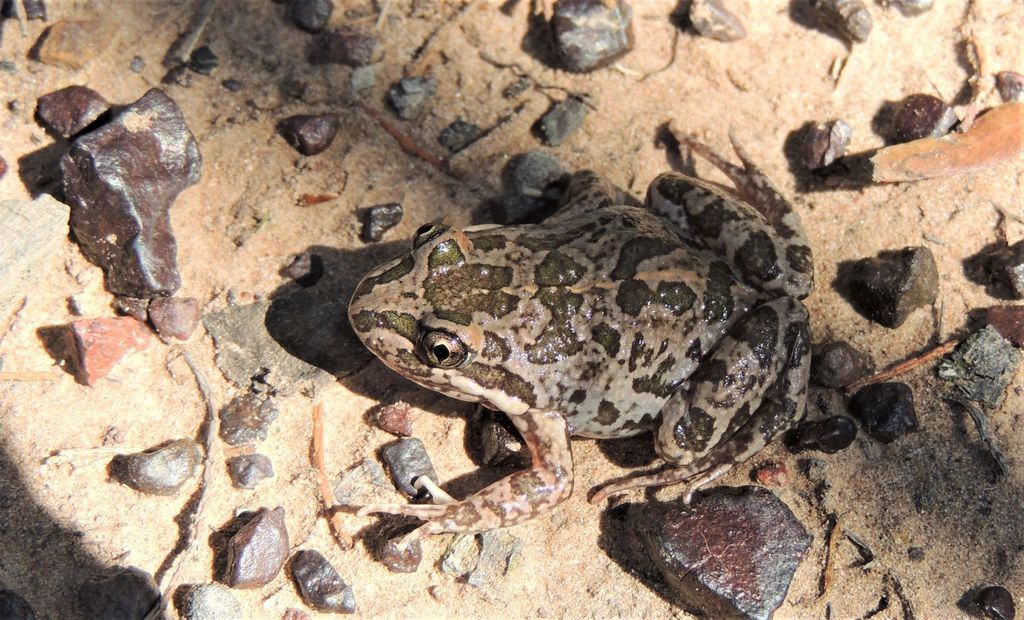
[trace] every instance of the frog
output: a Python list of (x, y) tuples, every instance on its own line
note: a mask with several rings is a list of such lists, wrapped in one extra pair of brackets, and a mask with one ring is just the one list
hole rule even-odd
[(359, 507), (357, 514), (404, 514), (423, 521), (400, 544), (431, 534), (480, 532), (515, 525), (547, 512), (571, 496), (575, 484), (570, 437), (621, 438), (650, 432), (663, 468), (639, 472), (601, 487), (589, 500), (596, 505), (628, 490), (684, 483), (682, 501), (755, 454), (801, 419), (805, 412), (810, 359), (809, 317), (802, 300), (814, 289), (812, 255), (798, 214), (730, 131), (731, 146), (742, 165), (735, 165), (692, 136), (682, 141), (725, 174), (733, 188), (669, 170), (652, 179), (642, 203), (591, 170), (573, 173), (557, 210), (540, 224), (455, 226), (427, 223), (415, 231), (410, 250), (370, 271), (355, 288), (347, 311), (353, 330), (366, 347), (389, 368), (425, 388), (504, 413), (522, 436), (531, 464), (458, 501), (421, 476), (434, 503), (374, 504)]

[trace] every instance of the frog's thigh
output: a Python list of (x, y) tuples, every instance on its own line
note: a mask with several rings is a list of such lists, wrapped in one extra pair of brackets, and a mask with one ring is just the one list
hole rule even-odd
[(727, 334), (690, 380), (691, 389), (676, 393), (663, 408), (656, 438), (656, 448), (662, 459), (696, 473), (719, 466), (740, 462), (758, 451), (777, 434), (792, 425), (803, 413), (809, 364), (809, 340), (806, 310), (799, 301), (789, 297), (777, 299), (760, 306), (750, 313)]
[(589, 213), (595, 209), (621, 205), (639, 205), (638, 201), (605, 178), (590, 170), (583, 170), (573, 174), (570, 180), (566, 191), (563, 196), (558, 210), (553, 217), (574, 217), (584, 213)]

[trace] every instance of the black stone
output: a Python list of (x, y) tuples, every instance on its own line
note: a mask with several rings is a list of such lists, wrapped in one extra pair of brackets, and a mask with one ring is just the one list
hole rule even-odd
[(159, 495), (172, 495), (178, 492), (186, 482), (194, 476), (200, 459), (200, 451), (196, 442), (190, 439), (182, 439), (138, 453), (116, 456), (112, 465), (113, 473), (121, 482), (141, 492)]
[(920, 246), (879, 253), (878, 258), (866, 258), (840, 267), (849, 272), (843, 277), (850, 298), (855, 308), (867, 318), (889, 328), (900, 327), (913, 310), (936, 302), (938, 287), (938, 273), (934, 257), (928, 248)]
[(66, 138), (76, 135), (88, 127), (110, 108), (109, 104), (99, 93), (85, 86), (70, 86), (53, 92), (39, 98), (36, 109), (36, 116), (45, 127)]
[(325, 33), (312, 51), (309, 59), (312, 64), (339, 64), (356, 68), (369, 65), (379, 59), (377, 40), (374, 36), (354, 27), (347, 26), (340, 29)]
[(460, 119), (458, 119), (442, 130), (437, 141), (451, 153), (456, 153), (466, 148), (478, 139), (484, 131), (478, 126)]
[(25, 12), (25, 18), (30, 21), (32, 20), (47, 21), (47, 9), (44, 0), (22, 0), (22, 5)]
[(406, 121), (420, 115), (424, 105), (437, 92), (437, 83), (434, 78), (416, 76), (402, 79), (396, 82), (389, 88), (387, 96), (388, 102), (398, 116)]
[(996, 85), (1001, 97), (1004, 102), (1015, 102), (1024, 101), (1024, 75), (1011, 71), (1003, 71), (995, 74)]
[(907, 553), (908, 559), (914, 562), (919, 562), (925, 560), (925, 551), (922, 547), (915, 546), (907, 548)]
[(632, 20), (632, 10), (629, 4), (623, 0), (559, 0), (555, 3), (552, 24), (556, 45), (564, 69), (575, 72), (588, 72), (609, 65), (632, 49), (633, 43)]
[(815, 9), (817, 17), (822, 25), (834, 31), (850, 42), (866, 42), (873, 26), (873, 22), (870, 12), (861, 0), (810, 0), (811, 6)]
[(279, 125), (279, 131), (288, 143), (301, 153), (308, 156), (319, 154), (327, 149), (333, 142), (340, 126), (340, 120), (337, 114), (330, 113), (314, 115), (297, 115), (286, 118)]
[(307, 251), (295, 256), (285, 269), (285, 274), (301, 286), (308, 287), (315, 285), (324, 274), (324, 266), (322, 257), (315, 253)]
[(245, 393), (234, 398), (222, 408), (219, 414), (221, 422), (220, 437), (227, 444), (233, 446), (251, 445), (264, 441), (267, 437), (271, 423), (279, 416), (279, 410), (276, 400), (271, 397), (263, 397), (250, 393)]
[(865, 354), (856, 349), (844, 341), (833, 341), (821, 345), (815, 348), (812, 358), (811, 378), (816, 384), (831, 388), (842, 388), (867, 375), (872, 367), (871, 359)]
[(396, 486), (402, 493), (410, 498), (420, 496), (421, 492), (413, 486), (414, 480), (421, 476), (426, 476), (436, 484), (438, 479), (429, 457), (422, 442), (416, 438), (404, 438), (385, 445), (381, 450), (381, 456)]
[(313, 609), (324, 612), (350, 614), (355, 612), (356, 606), (352, 588), (343, 581), (337, 571), (322, 554), (313, 550), (301, 550), (295, 556), (291, 564), (291, 572), (304, 602)]
[(844, 120), (836, 120), (826, 123), (817, 123), (811, 127), (806, 137), (803, 156), (804, 164), (808, 169), (814, 170), (826, 167), (844, 155), (852, 135), (852, 129)]
[(83, 253), (106, 271), (106, 286), (112, 293), (138, 298), (172, 295), (181, 285), (176, 260), (176, 243), (170, 225), (169, 210), (178, 194), (199, 180), (201, 161), (196, 142), (176, 104), (160, 89), (152, 89), (141, 98), (120, 111), (109, 123), (76, 139), (69, 152), (61, 160), (65, 195), (71, 208), (70, 225)]
[(298, 27), (310, 33), (319, 33), (325, 28), (334, 9), (333, 1), (329, 0), (293, 0), (291, 7), (291, 18)]
[(693, 0), (690, 5), (689, 12), (690, 23), (700, 35), (724, 42), (730, 42), (745, 38), (747, 34), (745, 29), (739, 19), (721, 4), (720, 0)]
[(587, 111), (586, 105), (580, 97), (571, 96), (561, 102), (555, 103), (538, 121), (537, 129), (545, 143), (551, 146), (559, 146), (572, 134), (582, 127)]
[(927, 137), (939, 137), (946, 134), (958, 120), (952, 108), (939, 98), (928, 94), (912, 94), (904, 99), (899, 105), (892, 121), (890, 140), (895, 143), (903, 143)]
[(841, 451), (851, 445), (857, 434), (856, 424), (848, 417), (839, 415), (819, 420), (804, 422), (791, 431), (787, 437), (787, 445), (795, 452), (800, 452), (808, 450), (816, 450), (831, 454)]
[(966, 398), (977, 402), (991, 409), (998, 407), (1008, 386), (1012, 380), (1023, 355), (990, 324), (968, 337), (940, 362), (937, 369), (938, 376), (951, 384), (955, 390)]
[(376, 205), (368, 208), (362, 232), (362, 239), (367, 242), (377, 242), (381, 240), (385, 232), (400, 223), (404, 213), (401, 205), (397, 203), (385, 203), (387, 204)]
[(549, 152), (537, 150), (528, 152), (514, 158), (503, 172), (503, 194), (496, 217), (499, 222), (505, 224), (517, 224), (536, 220), (546, 212), (556, 206), (564, 192), (569, 176), (559, 160)]
[(11, 590), (0, 590), (0, 620), (35, 620), (36, 615), (33, 609), (27, 601), (17, 593)]
[(234, 79), (227, 79), (222, 81), (222, 86), (230, 92), (239, 92), (243, 88), (243, 84), (239, 81)]
[(906, 384), (894, 383), (877, 383), (866, 386), (855, 393), (850, 402), (851, 413), (864, 425), (869, 435), (884, 443), (890, 443), (907, 432), (916, 431), (918, 427), (915, 411), (912, 391)]
[(195, 72), (204, 75), (210, 75), (215, 68), (219, 65), (219, 59), (209, 46), (201, 46), (193, 51), (190, 56), (188, 64), (190, 69)]
[(227, 466), (233, 485), (238, 488), (247, 489), (254, 489), (262, 481), (274, 476), (273, 466), (270, 458), (261, 454), (243, 454), (228, 459)]
[(86, 616), (92, 618), (102, 618), (106, 620), (138, 620), (146, 617), (160, 599), (160, 592), (154, 579), (150, 574), (136, 567), (127, 567), (110, 576), (88, 581), (82, 584), (78, 593), (79, 603)]
[(269, 583), (277, 576), (288, 557), (289, 549), (284, 508), (278, 507), (272, 510), (262, 508), (228, 541), (225, 583), (231, 587), (248, 589), (261, 587)]
[(523, 443), (508, 418), (503, 414), (487, 411), (480, 424), (480, 439), (481, 457), (484, 464), (494, 467), (503, 466), (515, 467), (521, 469), (529, 466), (531, 459)]
[(675, 593), (687, 604), (709, 617), (735, 617), (768, 619), (783, 602), (797, 566), (805, 555), (813, 538), (785, 504), (770, 491), (761, 487), (748, 486), (739, 488), (720, 488), (696, 495), (689, 506), (677, 502), (637, 504), (630, 507), (630, 522), (650, 555)]
[(993, 620), (1013, 620), (1015, 616), (1015, 607), (1012, 594), (1004, 587), (999, 585), (991, 585), (977, 591), (973, 599), (974, 604), (984, 617)]

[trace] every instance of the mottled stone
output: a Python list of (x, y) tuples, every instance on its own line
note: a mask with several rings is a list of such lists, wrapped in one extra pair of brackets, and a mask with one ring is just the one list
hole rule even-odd
[(816, 11), (818, 19), (823, 25), (838, 33), (845, 39), (849, 41), (862, 43), (866, 41), (873, 27), (873, 21), (870, 13), (864, 3), (860, 0), (810, 0), (812, 6)]
[(109, 104), (99, 93), (85, 86), (73, 85), (44, 95), (37, 100), (36, 117), (45, 127), (66, 138), (72, 137), (88, 127), (110, 108)]
[(387, 203), (369, 207), (366, 211), (366, 216), (362, 232), (362, 239), (367, 242), (377, 242), (381, 240), (385, 232), (400, 223), (404, 213), (402, 206), (398, 203)]
[(505, 169), (503, 176), (503, 194), (499, 211), (496, 215), (499, 222), (506, 224), (517, 224), (531, 221), (558, 201), (564, 192), (569, 175), (557, 157), (545, 151), (537, 150), (517, 156)]
[(336, 30), (331, 31), (322, 36), (320, 40), (311, 53), (309, 60), (312, 64), (339, 64), (357, 68), (371, 64), (379, 60), (381, 56), (376, 37), (360, 29), (350, 26), (346, 26)]
[(54, 24), (42, 35), (44, 38), (41, 45), (38, 44), (38, 59), (44, 63), (76, 70), (82, 68), (86, 63), (106, 49), (118, 31), (118, 24), (112, 20), (86, 20), (82, 21), (60, 21)]
[(553, 105), (538, 121), (538, 130), (545, 143), (551, 146), (559, 146), (571, 135), (582, 127), (587, 111), (584, 101), (576, 96), (572, 96)]
[(314, 115), (297, 115), (286, 118), (279, 125), (279, 132), (291, 146), (304, 155), (309, 156), (318, 154), (326, 150), (333, 142), (340, 126), (340, 120), (337, 114), (327, 113)]
[(825, 123), (817, 123), (810, 128), (805, 141), (803, 157), (805, 166), (813, 171), (829, 166), (837, 159), (843, 156), (852, 136), (852, 128), (844, 120), (839, 119)]
[(402, 400), (384, 405), (375, 412), (374, 421), (379, 428), (397, 436), (404, 437), (411, 437), (413, 428), (412, 430), (413, 415), (411, 406)]
[(295, 256), (285, 269), (285, 274), (301, 286), (308, 287), (315, 285), (324, 274), (324, 263), (322, 257), (315, 253), (307, 251)]
[(417, 497), (422, 493), (413, 485), (415, 479), (421, 476), (425, 476), (438, 484), (438, 478), (428, 455), (422, 442), (416, 438), (405, 438), (385, 445), (381, 450), (381, 456), (395, 484), (402, 493), (409, 497)]
[(521, 552), (524, 542), (503, 528), (484, 532), (477, 535), (480, 541), (480, 553), (475, 567), (466, 577), (466, 583), (475, 587), (481, 587), (492, 585), (499, 579), (512, 571)]
[(748, 486), (740, 488), (718, 488), (695, 496), (690, 506), (677, 502), (636, 504), (629, 514), (634, 528), (668, 583), (683, 601), (710, 617), (736, 617), (768, 619), (783, 602), (797, 566), (808, 550), (813, 538), (785, 504), (766, 488)]
[(184, 620), (244, 620), (245, 614), (243, 607), (230, 588), (218, 583), (210, 583), (183, 587), (185, 594), (179, 600), (178, 608)]
[(304, 602), (317, 611), (348, 614), (355, 612), (356, 606), (352, 588), (343, 581), (337, 571), (322, 554), (313, 550), (302, 550), (296, 554), (291, 564), (291, 572)]
[(891, 328), (900, 327), (913, 310), (935, 303), (938, 290), (938, 276), (936, 262), (931, 251), (927, 247), (920, 246), (879, 253), (878, 258), (864, 258), (852, 264), (846, 282), (851, 300), (855, 308), (866, 317), (884, 326)]
[(234, 398), (220, 410), (220, 437), (227, 444), (233, 446), (251, 445), (264, 441), (267, 437), (271, 424), (276, 420), (279, 414), (279, 410), (276, 399), (251, 393), (244, 393)]
[(22, 0), (22, 5), (25, 12), (25, 18), (30, 21), (36, 20), (41, 21), (47, 21), (47, 12), (44, 0)]
[(151, 333), (144, 324), (130, 317), (84, 319), (75, 321), (70, 324), (68, 333), (70, 350), (74, 352), (74, 366), (77, 380), (84, 385), (93, 386), (101, 379), (108, 375), (114, 366), (129, 352), (142, 350), (148, 347), (151, 340)]
[(333, 488), (336, 502), (341, 505), (361, 505), (373, 503), (380, 500), (382, 492), (393, 492), (393, 487), (388, 481), (387, 475), (381, 465), (374, 460), (367, 458), (341, 473)]
[(609, 65), (630, 51), (633, 47), (632, 10), (629, 4), (623, 0), (559, 0), (555, 3), (552, 21), (552, 28), (562, 65), (565, 69), (575, 72), (588, 72)]
[(143, 493), (159, 495), (174, 495), (195, 475), (201, 456), (199, 446), (192, 439), (180, 439), (169, 443), (137, 453), (115, 457), (113, 468), (115, 476), (123, 483)]
[(79, 603), (87, 617), (115, 620), (134, 620), (144, 618), (157, 603), (160, 597), (160, 592), (154, 579), (150, 574), (136, 567), (127, 567), (110, 576), (87, 581), (81, 585), (78, 593)]
[(1005, 305), (989, 307), (986, 311), (986, 321), (1001, 335), (1015, 346), (1019, 348), (1024, 347), (1024, 305)]
[(235, 487), (245, 489), (255, 489), (260, 482), (274, 476), (274, 469), (270, 458), (261, 454), (243, 454), (228, 459), (227, 466), (232, 483)]
[(303, 30), (310, 33), (319, 33), (326, 27), (333, 11), (334, 6), (331, 0), (295, 0), (291, 5), (291, 18), (296, 25)]
[(149, 305), (148, 311), (150, 320), (159, 335), (165, 340), (175, 339), (184, 341), (189, 339), (198, 323), (200, 312), (199, 302), (194, 298), (168, 297), (160, 297), (153, 300)]
[(732, 13), (718, 0), (693, 0), (690, 5), (689, 12), (690, 21), (695, 30), (702, 36), (724, 42), (729, 42), (744, 39), (748, 35), (739, 18)]
[(30, 603), (17, 593), (11, 590), (0, 590), (0, 619), (5, 620), (35, 620), (36, 615)]
[(424, 105), (437, 92), (437, 81), (431, 77), (414, 76), (398, 80), (388, 89), (387, 100), (398, 116), (404, 120), (413, 119), (423, 111)]
[(438, 142), (452, 154), (456, 153), (464, 149), (481, 137), (483, 131), (479, 126), (460, 119), (458, 119), (443, 129), (438, 138)]
[(831, 388), (842, 388), (867, 375), (871, 370), (873, 365), (869, 356), (861, 352), (845, 341), (831, 341), (823, 344), (815, 348), (812, 359), (811, 379), (819, 385)]
[[(9, 317), (21, 303), (22, 299), (35, 289), (40, 281), (44, 281), (59, 258), (60, 250), (68, 236), (69, 207), (47, 194), (43, 194), (35, 200), (0, 200), (0, 220), (2, 224), (0, 235), (0, 316)], [(0, 178), (5, 167), (0, 159)]]
[(1013, 102), (1024, 101), (1024, 75), (1011, 71), (1001, 71), (995, 75), (997, 89), (1001, 97), (1004, 102)]
[(78, 138), (61, 161), (65, 194), (71, 207), (71, 226), (84, 254), (105, 270), (107, 287), (112, 293), (141, 298), (172, 295), (181, 286), (176, 257), (176, 242), (171, 229), (169, 210), (179, 192), (199, 181), (201, 161), (196, 142), (176, 104), (160, 89), (152, 89), (141, 98), (123, 109), (107, 124)]
[(1023, 355), (990, 324), (973, 334), (960, 343), (954, 351), (941, 360), (937, 368), (938, 376), (950, 383), (955, 390), (966, 398), (977, 402), (991, 409), (996, 408), (1002, 400), (1007, 387), (1015, 375)]
[(851, 445), (857, 434), (857, 428), (855, 424), (849, 417), (838, 415), (819, 420), (807, 421), (796, 427), (787, 437), (787, 444), (793, 451), (798, 452), (809, 450), (815, 450), (831, 454), (841, 451)]
[(285, 510), (280, 506), (272, 510), (263, 507), (228, 541), (227, 552), (227, 565), (225, 581), (230, 587), (248, 589), (261, 587), (271, 582), (281, 570), (289, 554), (288, 536), (285, 520)]
[(915, 411), (912, 391), (906, 384), (895, 383), (877, 383), (866, 386), (855, 393), (849, 402), (852, 414), (861, 421), (869, 435), (884, 443), (890, 443), (899, 437), (909, 432), (916, 431), (918, 427)]
[(441, 563), (441, 572), (459, 577), (463, 577), (475, 569), (479, 561), (480, 551), (480, 542), (477, 536), (473, 534), (458, 534), (449, 544), (442, 556)]
[(382, 563), (393, 573), (415, 573), (422, 560), (422, 546), (419, 540), (414, 540), (404, 547), (399, 545), (402, 535), (397, 535), (382, 542), (376, 551), (377, 560)]
[(948, 132), (958, 120), (952, 108), (939, 98), (928, 94), (912, 94), (904, 99), (900, 104), (892, 121), (892, 130), (891, 141), (895, 143), (903, 143), (927, 137), (940, 137)]

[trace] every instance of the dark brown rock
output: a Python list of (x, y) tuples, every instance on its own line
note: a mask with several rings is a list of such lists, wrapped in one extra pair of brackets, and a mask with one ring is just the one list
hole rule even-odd
[(219, 414), (221, 422), (220, 437), (227, 444), (233, 446), (251, 445), (264, 441), (267, 437), (270, 425), (280, 415), (276, 400), (271, 397), (265, 397), (251, 393), (245, 393), (234, 398), (222, 408)]
[(844, 277), (850, 298), (855, 308), (866, 317), (886, 327), (895, 328), (901, 326), (913, 310), (934, 303), (938, 293), (938, 273), (934, 257), (928, 248), (921, 246), (880, 253), (877, 258), (863, 258), (849, 266), (849, 273)]
[(45, 127), (66, 138), (76, 135), (85, 129), (109, 109), (110, 105), (99, 93), (85, 86), (73, 85), (42, 96), (37, 100), (36, 117)]
[(223, 584), (215, 583), (183, 586), (184, 594), (179, 597), (176, 592), (175, 598), (183, 620), (233, 620), (245, 618), (244, 610), (232, 590)]
[(823, 419), (805, 422), (796, 427), (787, 437), (787, 444), (793, 451), (798, 452), (809, 450), (816, 450), (831, 454), (838, 452), (848, 447), (857, 436), (857, 428), (855, 424), (849, 417), (838, 415)]
[(785, 504), (766, 488), (748, 486), (740, 488), (720, 488), (696, 495), (690, 507), (678, 502), (638, 504), (630, 512), (630, 520), (650, 556), (661, 570), (667, 582), (683, 601), (710, 617), (736, 617), (768, 619), (784, 600), (795, 570), (807, 551), (813, 538)]
[(940, 137), (946, 134), (958, 120), (951, 107), (935, 96), (926, 94), (912, 94), (901, 102), (893, 119), (891, 141), (895, 143), (903, 143), (927, 137)]
[(189, 339), (198, 323), (200, 312), (199, 302), (195, 298), (169, 297), (160, 297), (153, 300), (149, 306), (149, 318), (157, 332), (164, 340), (176, 339), (184, 341)]
[(385, 445), (381, 450), (381, 457), (388, 469), (395, 484), (402, 493), (409, 497), (418, 497), (421, 493), (413, 484), (417, 477), (426, 476), (436, 484), (438, 479), (429, 457), (422, 442), (416, 438), (405, 438)]
[(47, 21), (47, 12), (44, 0), (22, 0), (22, 4), (25, 11), (25, 18), (30, 21), (34, 20), (43, 21)]
[(174, 495), (195, 475), (201, 456), (200, 450), (196, 442), (190, 439), (179, 439), (168, 444), (130, 455), (119, 455), (115, 459), (113, 466), (114, 475), (123, 483), (143, 493), (159, 495)]
[(815, 348), (812, 358), (811, 379), (819, 385), (831, 388), (842, 388), (867, 375), (871, 370), (873, 365), (870, 358), (844, 341), (833, 341), (821, 345)]
[(69, 344), (74, 354), (75, 375), (78, 381), (84, 385), (93, 386), (101, 379), (129, 352), (143, 350), (148, 346), (151, 339), (150, 332), (143, 324), (131, 317), (84, 319), (72, 322), (69, 326)]
[(309, 156), (318, 154), (326, 150), (332, 144), (340, 125), (340, 120), (337, 114), (330, 113), (312, 115), (297, 115), (284, 119), (279, 125), (279, 131), (286, 141), (303, 155)]
[(11, 590), (0, 590), (0, 619), (5, 620), (35, 620), (36, 615), (33, 609), (25, 599), (17, 593)]
[(724, 42), (736, 41), (746, 37), (747, 33), (740, 20), (723, 5), (720, 0), (693, 0), (690, 5), (689, 12), (690, 21), (695, 30), (702, 36)]
[(517, 224), (536, 220), (560, 200), (568, 180), (568, 173), (556, 157), (546, 151), (536, 150), (515, 156), (503, 172), (503, 195), (496, 217), (500, 223)]
[(1024, 75), (1011, 71), (1003, 71), (996, 74), (995, 77), (997, 88), (1004, 102), (1009, 102), (1024, 101)]
[(285, 269), (285, 274), (301, 286), (308, 287), (315, 285), (324, 274), (324, 263), (322, 257), (315, 253), (307, 251), (295, 256)]
[(355, 612), (356, 606), (352, 588), (343, 581), (337, 571), (322, 554), (313, 550), (301, 550), (295, 556), (291, 565), (291, 572), (304, 602), (317, 611), (348, 614)]
[(380, 53), (376, 37), (355, 27), (347, 26), (337, 30), (331, 31), (322, 36), (320, 40), (311, 53), (309, 60), (312, 64), (340, 64), (355, 68), (369, 65), (380, 59)]
[(844, 155), (852, 135), (852, 128), (844, 121), (839, 119), (826, 123), (818, 123), (812, 126), (808, 132), (804, 145), (804, 163), (807, 168), (814, 170), (826, 167)]
[(160, 592), (154, 579), (150, 574), (136, 567), (127, 567), (110, 576), (84, 582), (78, 592), (79, 602), (87, 617), (115, 620), (138, 620), (146, 617), (160, 598)]
[(1012, 594), (1004, 587), (1000, 585), (991, 585), (979, 589), (975, 594), (972, 601), (977, 610), (986, 618), (990, 620), (1015, 620), (1015, 607)]
[(456, 153), (466, 148), (481, 137), (484, 132), (479, 126), (461, 119), (457, 119), (445, 128), (439, 135), (438, 142), (448, 150), (452, 154)]
[(176, 243), (170, 225), (169, 210), (179, 193), (199, 180), (201, 160), (195, 140), (176, 104), (160, 89), (152, 89), (141, 98), (120, 111), (109, 123), (76, 139), (69, 152), (61, 160), (65, 193), (71, 208), (71, 226), (76, 239), (87, 257), (105, 270), (107, 288), (114, 293), (137, 298), (150, 298), (172, 294), (181, 286), (176, 260)]
[(870, 13), (864, 3), (860, 0), (810, 0), (812, 7), (816, 10), (818, 19), (822, 25), (834, 31), (850, 42), (858, 42), (862, 43), (866, 41), (873, 27), (873, 21)]
[(144, 299), (122, 296), (115, 296), (112, 307), (117, 314), (124, 316), (129, 316), (142, 323), (146, 323), (149, 318), (148, 310), (151, 299)]
[(404, 213), (402, 206), (398, 203), (385, 203), (387, 204), (376, 205), (368, 208), (362, 234), (363, 240), (367, 242), (377, 242), (381, 240), (385, 232), (400, 223)]
[(989, 307), (986, 312), (986, 321), (993, 327), (1006, 339), (1018, 348), (1024, 347), (1024, 305), (1005, 305)]
[(59, 21), (50, 26), (42, 36), (42, 43), (38, 45), (38, 58), (41, 62), (70, 69), (79, 69), (107, 47), (118, 30), (117, 23), (109, 19), (100, 20), (68, 21)]
[(941, 360), (937, 368), (938, 376), (951, 384), (954, 390), (964, 397), (991, 409), (998, 407), (1010, 382), (1015, 375), (1023, 355), (991, 325), (974, 333), (959, 344), (955, 350)]
[(912, 391), (905, 383), (877, 383), (866, 386), (855, 393), (850, 402), (851, 413), (861, 421), (869, 435), (884, 443), (890, 443), (899, 437), (918, 428)]
[(609, 65), (630, 51), (633, 47), (632, 10), (629, 4), (623, 0), (558, 0), (554, 6), (552, 24), (556, 45), (564, 68), (573, 72), (588, 72)]
[(255, 489), (260, 482), (274, 476), (273, 466), (270, 458), (261, 454), (243, 454), (228, 459), (227, 464), (229, 475), (235, 487), (245, 489)]
[(226, 582), (230, 587), (248, 589), (261, 587), (271, 582), (281, 570), (288, 556), (289, 548), (284, 508), (280, 506), (272, 510), (263, 507), (228, 541)]
[(284, 613), (281, 620), (311, 620), (312, 616), (306, 611), (294, 608), (287, 608)]
[(480, 423), (480, 441), (481, 457), (484, 464), (491, 466), (506, 466), (520, 468), (524, 468), (529, 466), (531, 458), (522, 441), (507, 416), (501, 413), (486, 411)]

